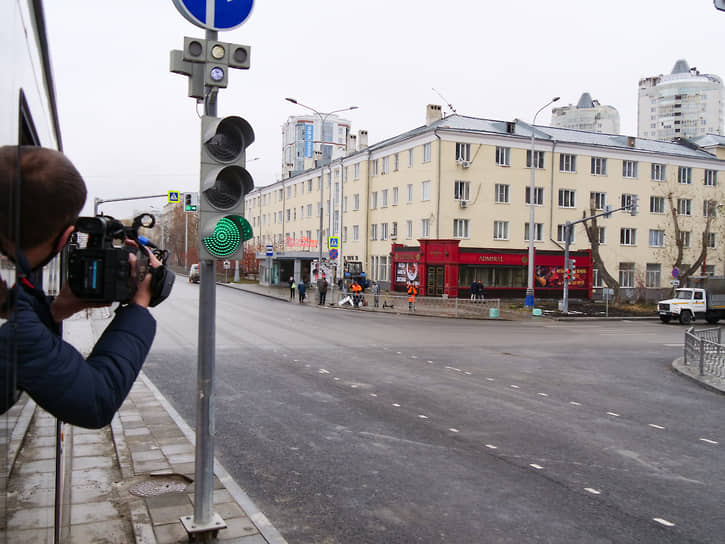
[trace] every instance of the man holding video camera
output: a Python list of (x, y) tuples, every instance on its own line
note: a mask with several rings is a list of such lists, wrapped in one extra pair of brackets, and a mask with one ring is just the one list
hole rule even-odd
[[(59, 323), (80, 310), (109, 304), (107, 300), (81, 300), (75, 296), (66, 281), (57, 298), (50, 304), (44, 292), (32, 283), (31, 272), (40, 269), (62, 250), (70, 238), (86, 197), (85, 183), (71, 162), (61, 152), (33, 146), (6, 146), (0, 148), (0, 249), (16, 266), (19, 282), (11, 289), (0, 280), (0, 316), (9, 320), (0, 327), (0, 414), (14, 404), (20, 391), (25, 391), (42, 407), (60, 420), (82, 427), (99, 428), (108, 424), (125, 399), (149, 351), (155, 334), (156, 324), (147, 307), (152, 304), (154, 272), (166, 271), (161, 262), (145, 247), (137, 247), (128, 252), (130, 281), (134, 286), (133, 296), (123, 303), (87, 358), (59, 336)], [(137, 261), (147, 259), (141, 252), (148, 252), (148, 273), (138, 272)], [(19, 185), (21, 192), (18, 207), (14, 206)], [(19, 207), (19, 221), (13, 219)]]

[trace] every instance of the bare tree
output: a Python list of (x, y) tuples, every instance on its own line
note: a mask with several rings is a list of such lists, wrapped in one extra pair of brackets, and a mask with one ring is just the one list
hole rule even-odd
[(705, 263), (707, 256), (709, 238), (717, 204), (716, 200), (706, 200), (704, 205), (705, 215), (705, 224), (700, 241), (701, 245), (700, 252), (694, 263), (685, 270), (681, 269), (685, 246), (685, 240), (680, 227), (678, 209), (674, 202), (674, 197), (671, 191), (667, 195), (674, 227), (676, 256), (674, 260), (673, 267), (680, 269), (679, 278), (683, 286), (691, 275), (695, 274), (700, 267)]
[[(584, 226), (591, 248), (593, 262), (593, 266), (597, 269), (606, 286), (614, 290), (614, 301), (618, 303), (620, 292), (620, 284), (609, 272), (606, 267), (600, 253), (600, 246), (598, 220), (595, 216), (596, 212), (593, 200), (590, 204), (590, 209), (589, 211), (591, 219), (582, 223)], [(587, 212), (583, 212), (583, 218), (587, 218)]]

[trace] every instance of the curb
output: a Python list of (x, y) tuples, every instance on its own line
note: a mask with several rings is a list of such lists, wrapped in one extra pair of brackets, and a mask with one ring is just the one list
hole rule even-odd
[(716, 393), (723, 395), (725, 395), (725, 379), (713, 376), (699, 376), (699, 369), (691, 365), (684, 365), (684, 357), (679, 357), (672, 362), (672, 368), (674, 372), (695, 382), (704, 388)]

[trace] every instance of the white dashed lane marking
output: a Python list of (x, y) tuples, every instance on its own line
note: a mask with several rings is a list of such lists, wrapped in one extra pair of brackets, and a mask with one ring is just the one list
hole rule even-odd
[(662, 518), (653, 518), (654, 521), (666, 527), (674, 527), (676, 523), (674, 523)]
[(655, 424), (648, 424), (648, 426), (656, 429), (663, 430), (665, 429), (665, 427)]
[(521, 388), (517, 385), (512, 385), (514, 384), (510, 385), (510, 387), (515, 389), (519, 389)]
[(614, 417), (620, 417), (620, 414), (613, 412), (607, 412), (607, 415)]
[(400, 407), (401, 405), (397, 403), (393, 403), (392, 406), (396, 407)]
[(486, 448), (494, 450), (497, 449), (497, 446), (490, 444), (486, 444), (485, 446)]
[(602, 492), (598, 490), (593, 488), (585, 488), (585, 492), (586, 491), (594, 495), (598, 495)]
[(460, 431), (458, 429), (454, 428), (449, 428), (448, 430), (451, 432), (455, 433), (459, 433)]
[(531, 467), (537, 470), (542, 470), (543, 468), (543, 467), (537, 464), (531, 463), (533, 464), (530, 464)]
[(719, 443), (719, 442), (705, 438), (700, 438), (699, 440), (708, 444), (714, 445), (718, 445)]
[(428, 416), (421, 414), (420, 415), (419, 413), (418, 418), (423, 419), (429, 419)]
[(444, 367), (449, 370), (452, 370), (457, 372), (461, 372), (461, 369), (460, 369), (453, 367), (449, 366)]
[(543, 393), (539, 392), (541, 393), (537, 393), (537, 395), (544, 397), (548, 397), (549, 395), (547, 393)]
[(581, 403), (579, 403), (574, 401), (570, 401), (569, 404), (575, 406), (581, 406)]

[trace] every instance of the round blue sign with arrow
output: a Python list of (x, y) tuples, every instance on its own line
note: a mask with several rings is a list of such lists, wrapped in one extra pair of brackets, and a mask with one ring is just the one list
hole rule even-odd
[(241, 25), (247, 18), (252, 10), (253, 0), (172, 0), (178, 11), (190, 22), (199, 27), (214, 31), (222, 31), (231, 30)]

